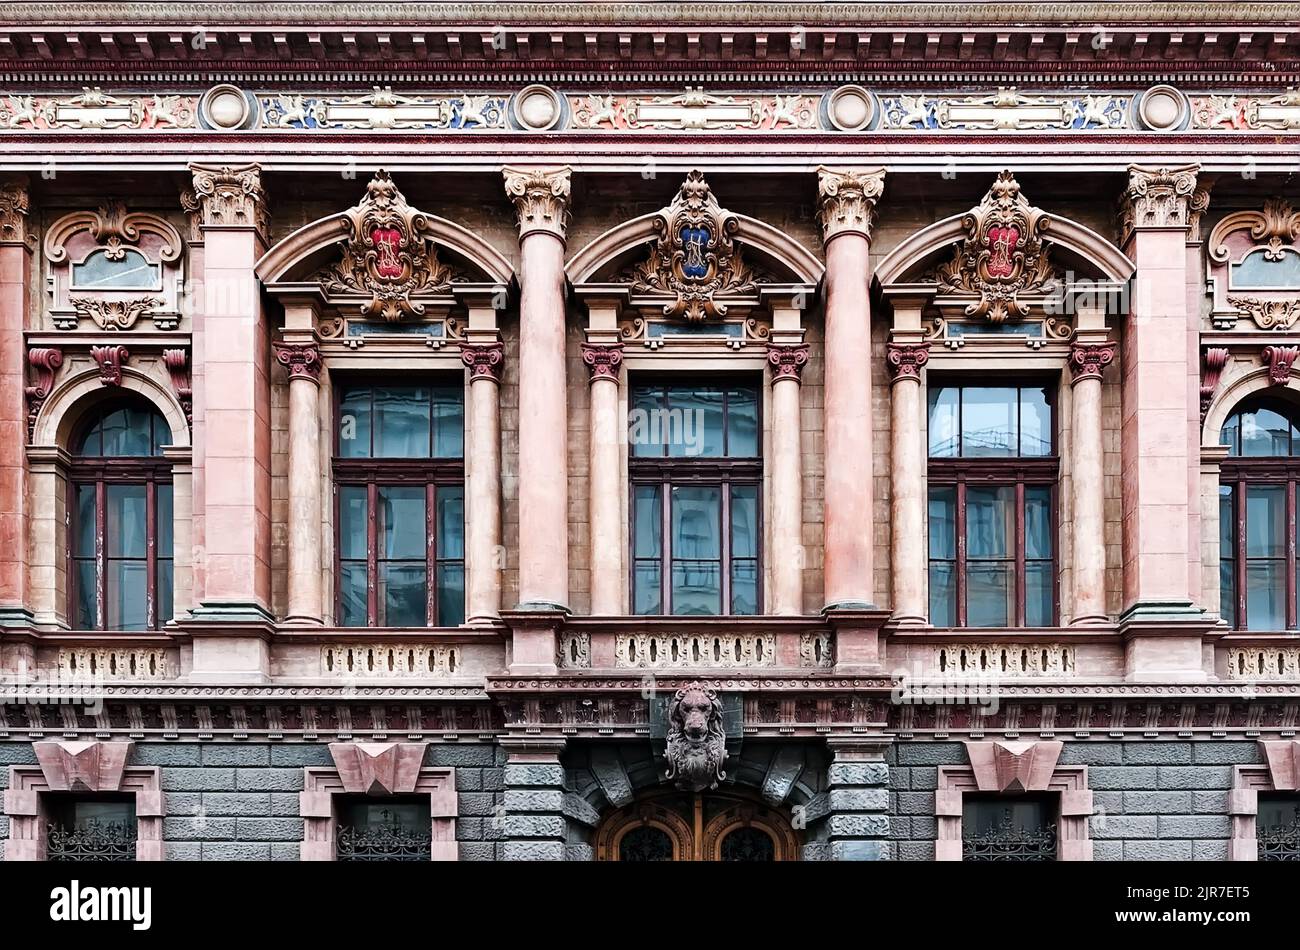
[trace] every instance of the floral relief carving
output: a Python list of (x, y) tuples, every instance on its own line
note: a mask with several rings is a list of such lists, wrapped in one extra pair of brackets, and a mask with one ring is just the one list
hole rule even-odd
[(1258, 247), (1262, 247), (1264, 259), (1271, 261), (1281, 261), (1290, 247), (1300, 240), (1300, 212), (1293, 208), (1289, 202), (1279, 196), (1265, 199), (1263, 210), (1248, 210), (1237, 212), (1226, 217), (1216, 226), (1212, 234), (1208, 250), (1212, 260), (1223, 262), (1229, 260), (1230, 250), (1224, 239), (1231, 232), (1248, 229), (1250, 237)]
[(1164, 167), (1153, 169), (1131, 165), (1129, 169), (1130, 177), (1129, 184), (1121, 197), (1120, 214), (1121, 247), (1127, 243), (1133, 231), (1144, 228), (1185, 229), (1191, 224), (1192, 198), (1197, 189), (1198, 164), (1172, 168)]
[(885, 176), (884, 170), (861, 171), (857, 170), (836, 171), (822, 166), (818, 171), (819, 206), (818, 219), (823, 231), (823, 241), (827, 242), (842, 233), (860, 233), (869, 239), (875, 215), (875, 205), (883, 192)]
[(1049, 227), (1050, 215), (1029, 205), (1012, 173), (1004, 169), (979, 205), (963, 217), (962, 224), (968, 234), (954, 258), (938, 270), (938, 282), (950, 292), (976, 295), (979, 299), (967, 306), (965, 315), (983, 317), (993, 324), (1027, 316), (1029, 305), (1018, 298), (1021, 293), (1049, 292), (1057, 283), (1041, 237)]
[(153, 297), (142, 297), (125, 300), (107, 300), (85, 297), (70, 297), (69, 301), (79, 317), (91, 318), (102, 331), (130, 330), (141, 315), (150, 313), (162, 308), (164, 301)]
[(1297, 357), (1300, 353), (1300, 347), (1294, 346), (1268, 346), (1263, 348), (1261, 356), (1268, 368), (1270, 383), (1275, 386), (1289, 385), (1292, 367)]
[(29, 231), (27, 222), (30, 198), (26, 184), (18, 182), (12, 182), (0, 186), (0, 244), (20, 244), (30, 247), (34, 246), (35, 240)]
[(341, 223), (347, 234), (341, 261), (323, 270), (316, 279), (328, 295), (369, 294), (371, 299), (359, 308), (363, 316), (394, 322), (423, 315), (425, 306), (411, 299), (413, 295), (438, 293), (450, 289), (453, 270), (439, 261), (432, 240), (432, 231), (427, 214), (410, 206), (387, 172), (381, 169), (373, 177), (361, 202), (347, 211)]
[(674, 299), (663, 307), (664, 316), (683, 317), (691, 323), (727, 315), (727, 305), (715, 298), (724, 294), (746, 294), (755, 288), (755, 274), (742, 259), (734, 240), (740, 229), (740, 217), (721, 208), (700, 171), (690, 171), (672, 203), (656, 215), (652, 224), (660, 237), (648, 260), (634, 267), (631, 276), (631, 288), (634, 293), (671, 295)]
[(1266, 330), (1284, 331), (1290, 329), (1300, 315), (1300, 299), (1265, 299), (1257, 297), (1230, 295), (1226, 299), (1242, 313), (1250, 317), (1259, 329)]
[(92, 357), (98, 365), (100, 370), (100, 380), (103, 385), (120, 386), (122, 379), (122, 367), (130, 356), (127, 347), (119, 345), (106, 345), (104, 346), (91, 346), (90, 351)]

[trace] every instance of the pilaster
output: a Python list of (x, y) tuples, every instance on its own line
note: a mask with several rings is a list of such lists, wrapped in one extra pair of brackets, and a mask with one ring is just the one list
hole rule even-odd
[(885, 759), (890, 742), (883, 737), (833, 738), (827, 740), (832, 756), (828, 777), (828, 828), (830, 859), (838, 861), (874, 861), (891, 859), (889, 769)]
[(501, 741), (507, 755), (504, 777), (504, 801), (500, 817), (503, 839), (501, 858), (508, 860), (564, 860), (567, 835), (567, 820), (564, 814), (564, 769), (559, 760), (565, 744), (564, 740), (507, 738)]
[(29, 194), (25, 178), (0, 184), (0, 625), (24, 625), (32, 623), (31, 587), (27, 559), (31, 518), (29, 478), (25, 449), (28, 442), (26, 384), (27, 351), (23, 336), (28, 320), (28, 302), (31, 298), (32, 254), (35, 243), (29, 223)]

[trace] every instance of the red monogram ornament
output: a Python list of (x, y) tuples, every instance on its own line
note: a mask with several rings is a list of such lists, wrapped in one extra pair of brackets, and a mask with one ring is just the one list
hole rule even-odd
[(394, 229), (375, 228), (371, 232), (371, 238), (376, 250), (376, 273), (381, 277), (389, 279), (397, 279), (403, 275), (403, 266), (399, 257), (399, 250), (402, 240), (402, 236), (400, 232)]

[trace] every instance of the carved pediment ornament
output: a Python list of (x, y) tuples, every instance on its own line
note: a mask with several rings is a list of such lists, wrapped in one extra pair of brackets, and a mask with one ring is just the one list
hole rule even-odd
[(109, 260), (118, 261), (124, 258), (127, 247), (138, 245), (143, 232), (153, 233), (163, 239), (157, 255), (161, 261), (169, 263), (179, 260), (183, 249), (181, 235), (170, 223), (157, 215), (147, 212), (130, 212), (122, 201), (109, 201), (94, 211), (75, 212), (61, 217), (45, 232), (44, 249), (48, 261), (53, 264), (63, 263), (68, 257), (66, 243), (73, 235), (81, 231), (87, 231)]
[(967, 235), (953, 259), (939, 268), (937, 274), (940, 285), (951, 292), (976, 295), (980, 298), (966, 308), (965, 315), (982, 317), (995, 324), (1026, 316), (1030, 307), (1017, 298), (1024, 292), (1050, 292), (1056, 281), (1042, 238), (1051, 220), (1047, 213), (1031, 206), (1021, 193), (1019, 185), (1010, 171), (1003, 171), (978, 206), (964, 216), (961, 223)]
[(1274, 262), (1282, 260), (1288, 248), (1293, 248), (1300, 239), (1300, 212), (1295, 209), (1284, 198), (1274, 197), (1265, 200), (1263, 210), (1246, 210), (1227, 215), (1215, 227), (1209, 240), (1208, 251), (1212, 260), (1222, 263), (1229, 261), (1230, 251), (1225, 240), (1230, 233), (1248, 229), (1257, 249), (1262, 247), (1265, 259)]
[(406, 317), (420, 317), (424, 312), (423, 305), (411, 299), (413, 295), (443, 292), (451, 287), (452, 269), (438, 261), (427, 216), (409, 205), (386, 171), (380, 169), (367, 186), (366, 195), (359, 204), (346, 212), (340, 226), (347, 232), (341, 261), (324, 270), (316, 277), (326, 295), (369, 294), (371, 299), (360, 307), (363, 316), (397, 322)]
[(1242, 313), (1250, 317), (1259, 329), (1264, 330), (1282, 331), (1289, 330), (1300, 317), (1300, 299), (1265, 299), (1256, 297), (1229, 295), (1226, 300)]
[(652, 224), (660, 237), (648, 260), (636, 266), (631, 273), (631, 290), (636, 293), (673, 295), (673, 301), (664, 305), (663, 314), (669, 317), (683, 317), (692, 323), (726, 315), (728, 305), (716, 299), (718, 295), (751, 293), (755, 285), (755, 274), (742, 260), (734, 239), (740, 228), (739, 217), (721, 208), (701, 173), (697, 170), (690, 172), (672, 203), (655, 216)]
[(102, 331), (130, 330), (140, 316), (162, 309), (165, 301), (152, 297), (143, 297), (126, 300), (106, 300), (84, 297), (70, 297), (69, 301), (79, 316), (91, 318)]

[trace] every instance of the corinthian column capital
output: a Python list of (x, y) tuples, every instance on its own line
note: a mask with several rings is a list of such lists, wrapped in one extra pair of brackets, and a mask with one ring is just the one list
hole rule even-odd
[(885, 173), (883, 169), (862, 170), (858, 169), (834, 170), (823, 166), (818, 169), (819, 210), (817, 218), (822, 228), (824, 244), (842, 233), (859, 233), (869, 240), (876, 202), (883, 192)]
[(470, 368), (471, 380), (486, 379), (499, 383), (503, 366), (504, 350), (503, 344), (499, 341), (482, 343), (461, 343), (461, 355), (463, 363)]
[(800, 382), (803, 369), (808, 362), (810, 348), (808, 344), (786, 344), (768, 343), (767, 348), (768, 363), (773, 367), (773, 380), (792, 379), (796, 382)]
[(906, 343), (888, 342), (887, 347), (887, 361), (892, 383), (904, 379), (919, 380), (921, 368), (928, 363), (930, 343), (924, 342)]
[(1145, 229), (1186, 229), (1192, 224), (1191, 211), (1200, 203), (1198, 198), (1194, 203), (1193, 196), (1197, 189), (1197, 176), (1201, 166), (1193, 164), (1184, 166), (1153, 168), (1129, 165), (1129, 183), (1121, 197), (1119, 213), (1121, 237), (1121, 245), (1126, 244), (1134, 231)]
[(236, 165), (215, 165), (191, 164), (193, 187), (192, 195), (183, 195), (182, 204), (189, 210), (194, 209), (203, 227), (251, 228), (265, 237), (268, 232), (268, 212), (265, 192), (262, 183), (260, 166), (256, 164)]
[(1069, 366), (1074, 384), (1086, 379), (1102, 379), (1105, 368), (1113, 361), (1118, 346), (1114, 341), (1102, 343), (1073, 343), (1070, 351)]
[(31, 248), (35, 248), (35, 238), (28, 229), (29, 193), (25, 180), (0, 184), (0, 245), (21, 245)]
[(506, 192), (516, 206), (521, 239), (534, 232), (545, 232), (564, 240), (570, 216), (571, 176), (568, 166), (556, 169), (519, 168), (507, 167), (503, 169)]
[(581, 347), (583, 361), (587, 365), (591, 382), (601, 379), (607, 379), (617, 382), (623, 357), (623, 343), (596, 344), (584, 342)]
[(318, 346), (314, 343), (296, 344), (273, 342), (273, 348), (277, 361), (287, 368), (290, 380), (303, 379), (315, 383), (319, 382), (321, 359)]

